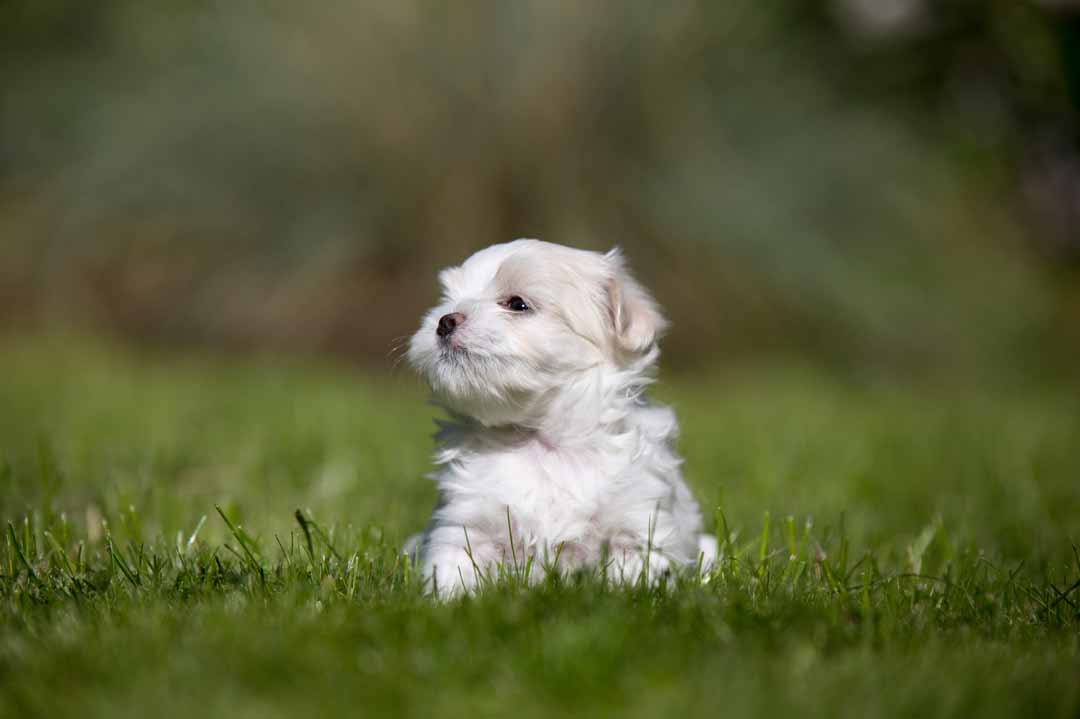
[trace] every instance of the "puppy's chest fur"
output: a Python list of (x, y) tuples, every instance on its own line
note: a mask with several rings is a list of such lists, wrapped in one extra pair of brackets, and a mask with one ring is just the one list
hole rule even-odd
[(534, 434), (519, 434), (477, 428), (451, 433), (438, 458), (442, 467), (434, 476), (440, 488), (440, 502), (434, 521), (444, 526), (461, 526), (507, 545), (512, 531), (515, 545), (523, 544), (539, 553), (557, 546), (570, 547), (581, 561), (594, 560), (605, 543), (638, 543), (659, 515), (668, 516), (690, 497), (679, 496), (685, 491), (678, 469), (680, 461), (669, 445), (675, 419), (667, 408), (642, 407), (617, 426), (558, 443)]

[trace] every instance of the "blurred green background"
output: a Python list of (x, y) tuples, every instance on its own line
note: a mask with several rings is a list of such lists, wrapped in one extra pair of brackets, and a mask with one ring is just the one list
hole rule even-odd
[(1069, 2), (884, 0), (732, 0), (724, 3), (548, 2), (286, 2), (3, 0), (0, 11), (0, 328), (62, 327), (157, 343), (339, 355), (378, 368), (435, 296), (434, 270), (490, 244), (525, 235), (602, 250), (619, 243), (673, 318), (666, 363), (689, 368), (781, 356), (856, 372), (957, 376), (990, 372), (1076, 377), (1080, 342), (1080, 165), (1075, 89), (1080, 81), (1079, 17)]

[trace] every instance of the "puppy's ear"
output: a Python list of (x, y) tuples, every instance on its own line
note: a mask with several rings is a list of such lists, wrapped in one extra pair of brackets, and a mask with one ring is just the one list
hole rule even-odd
[(667, 322), (662, 315), (660, 309), (652, 295), (631, 276), (625, 260), (619, 248), (614, 248), (605, 255), (605, 260), (610, 264), (611, 274), (607, 288), (609, 309), (617, 348), (625, 352), (636, 353), (646, 352), (654, 343), (667, 326)]

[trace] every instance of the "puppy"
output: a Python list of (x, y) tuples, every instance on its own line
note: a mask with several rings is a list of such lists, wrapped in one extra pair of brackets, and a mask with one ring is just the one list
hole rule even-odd
[(626, 582), (655, 578), (674, 566), (710, 566), (716, 554), (716, 538), (701, 534), (701, 514), (679, 470), (681, 461), (672, 446), (678, 427), (672, 409), (647, 402), (643, 391), (652, 382), (658, 355), (657, 340), (666, 324), (654, 299), (631, 275), (618, 249), (602, 255), (527, 238), (487, 248), (441, 273), (442, 301), (426, 315), (409, 345), (408, 357), (450, 416), (437, 435), (436, 471), (439, 499), (428, 528), (405, 548), (416, 555), (429, 588), (444, 598), (471, 589), (500, 563), (521, 567), (533, 559), (533, 579), (554, 567), (560, 571), (607, 561), (607, 575)]

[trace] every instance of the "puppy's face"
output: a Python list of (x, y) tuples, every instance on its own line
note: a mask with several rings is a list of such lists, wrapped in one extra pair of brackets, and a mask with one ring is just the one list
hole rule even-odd
[(425, 316), (409, 347), (410, 361), (431, 385), (438, 398), (450, 408), (488, 425), (527, 423), (541, 403), (567, 388), (592, 368), (621, 369), (649, 352), (665, 323), (652, 297), (630, 277), (617, 250), (604, 254), (580, 250), (535, 240), (519, 240), (478, 251), (461, 265), (444, 270), (439, 277), (443, 292), (440, 303)]

